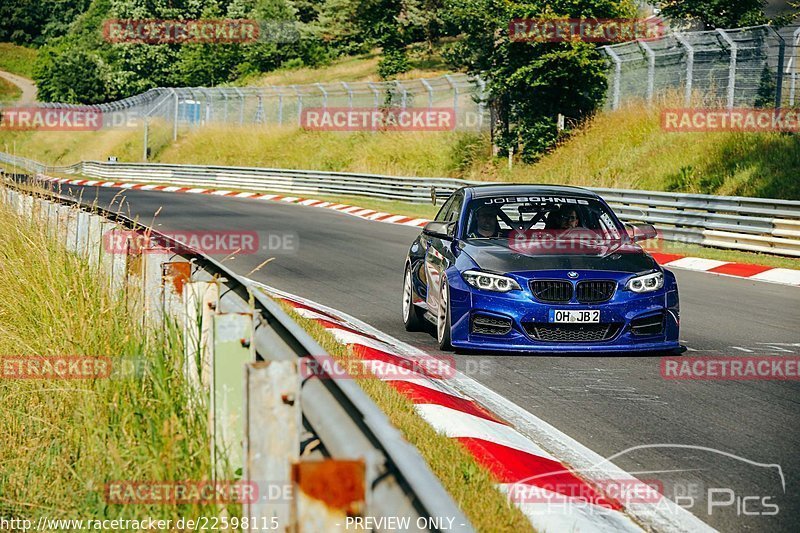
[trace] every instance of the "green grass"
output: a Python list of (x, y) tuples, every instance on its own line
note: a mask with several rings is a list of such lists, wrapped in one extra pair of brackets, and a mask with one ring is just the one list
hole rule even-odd
[[(377, 50), (369, 53), (355, 56), (347, 56), (335, 59), (331, 63), (320, 68), (301, 67), (297, 68), (285, 68), (270, 72), (247, 77), (239, 81), (236, 85), (254, 85), (258, 86), (275, 85), (306, 84), (334, 82), (343, 82), (381, 81), (377, 73), (377, 67), (380, 55)], [(438, 77), (451, 72), (442, 58), (438, 49), (429, 52), (424, 46), (418, 45), (409, 49), (409, 63), (412, 69), (398, 76), (397, 79), (414, 79), (424, 77)]]
[(21, 46), (10, 43), (0, 43), (0, 70), (4, 70), (11, 73), (28, 78), (33, 78), (33, 69), (37, 53), (36, 49)]
[(4, 438), (0, 451), (0, 516), (37, 520), (39, 516), (92, 519), (161, 517), (165, 519), (219, 515), (216, 505), (106, 504), (103, 492), (104, 484), (113, 481), (209, 480), (211, 468), (208, 450), (207, 413), (200, 402), (195, 410), (188, 408), (192, 395), (182, 376), (182, 345), (174, 327), (158, 341), (147, 339), (138, 319), (128, 313), (122, 299), (111, 292), (95, 271), (46, 233), (46, 226), (21, 219), (0, 203), (0, 266), (0, 358), (15, 356), (109, 356), (113, 370), (126, 361), (134, 361), (141, 372), (94, 380), (36, 380), (0, 379), (0, 433)]
[(0, 78), (0, 103), (6, 103), (13, 102), (21, 96), (22, 92), (17, 86), (11, 83), (4, 78)]
[[(445, 435), (438, 433), (417, 414), (413, 403), (388, 384), (372, 377), (361, 377), (355, 380), (388, 417), (410, 443), (416, 447), (431, 469), (477, 530), (483, 532), (514, 532), (533, 531), (530, 522), (516, 506), (509, 504), (507, 497), (496, 488), (496, 482), (488, 471), (479, 465), (466, 449)], [(313, 320), (299, 316), (289, 305), (282, 303), (284, 308), (332, 357), (344, 363), (345, 369), (357, 363), (358, 356), (352, 353), (350, 348), (339, 343), (324, 327)]]

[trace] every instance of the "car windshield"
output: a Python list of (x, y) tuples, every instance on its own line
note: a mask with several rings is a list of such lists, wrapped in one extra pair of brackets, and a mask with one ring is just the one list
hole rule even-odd
[(540, 237), (560, 238), (571, 235), (591, 236), (606, 241), (618, 242), (626, 235), (622, 226), (610, 210), (601, 202), (595, 199), (564, 196), (517, 196), (513, 197), (494, 197), (474, 199), (469, 203), (467, 223), (464, 239), (505, 239), (518, 237), (522, 235), (535, 238)]

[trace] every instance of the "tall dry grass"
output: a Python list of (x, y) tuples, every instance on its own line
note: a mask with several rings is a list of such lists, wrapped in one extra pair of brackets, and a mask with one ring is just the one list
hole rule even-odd
[(160, 481), (209, 479), (211, 472), (207, 432), (207, 415), (204, 408), (189, 409), (191, 394), (181, 372), (182, 344), (175, 327), (147, 342), (139, 319), (129, 315), (121, 298), (112, 293), (85, 261), (68, 251), (42, 227), (22, 219), (0, 202), (0, 360), (15, 356), (102, 356), (111, 358), (112, 378), (88, 380), (0, 378), (0, 517), (36, 519), (41, 516), (68, 519), (140, 518), (149, 517), (171, 518), (218, 515), (218, 508), (206, 505), (107, 504), (104, 495), (104, 484), (113, 481)]

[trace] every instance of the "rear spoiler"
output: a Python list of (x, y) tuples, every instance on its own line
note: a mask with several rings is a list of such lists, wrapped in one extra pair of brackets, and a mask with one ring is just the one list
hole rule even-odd
[(433, 205), (436, 206), (438, 199), (442, 199), (447, 200), (452, 194), (451, 192), (437, 191), (436, 186), (431, 186), (430, 189), (431, 200)]

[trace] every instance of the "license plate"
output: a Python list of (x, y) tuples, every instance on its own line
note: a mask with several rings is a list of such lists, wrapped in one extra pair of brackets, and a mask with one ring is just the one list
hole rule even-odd
[(550, 309), (550, 323), (600, 323), (600, 310), (556, 310)]

